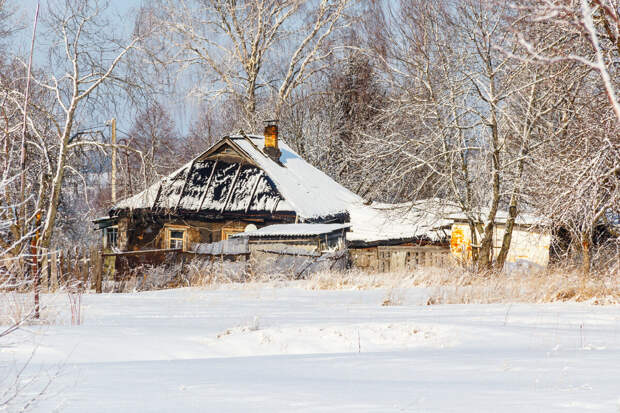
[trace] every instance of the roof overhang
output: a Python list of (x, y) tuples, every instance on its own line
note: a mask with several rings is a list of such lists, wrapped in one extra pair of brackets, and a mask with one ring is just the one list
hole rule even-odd
[(264, 238), (301, 238), (314, 237), (331, 234), (339, 232), (345, 232), (350, 230), (350, 224), (277, 224), (264, 227), (260, 229), (231, 235), (233, 237)]
[(106, 216), (104, 217), (100, 217), (93, 220), (91, 221), (97, 226), (94, 230), (101, 230), (105, 228), (117, 225), (117, 217), (114, 217)]

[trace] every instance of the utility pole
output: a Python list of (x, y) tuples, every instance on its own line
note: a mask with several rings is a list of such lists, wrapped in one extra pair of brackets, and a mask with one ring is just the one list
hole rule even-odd
[(41, 212), (39, 209), (36, 214), (36, 225), (35, 234), (31, 241), (32, 268), (32, 272), (34, 276), (34, 318), (39, 320), (40, 316), (40, 275), (38, 257), (38, 247), (40, 231), (41, 221)]
[(111, 196), (112, 204), (116, 204), (116, 173), (117, 175), (116, 164), (117, 153), (116, 142), (116, 119), (112, 117), (111, 124), (111, 130), (112, 128), (111, 135), (112, 152), (111, 167)]
[(24, 99), (22, 135), (20, 157), (20, 166), (21, 170), (20, 185), (20, 209), (18, 221), (22, 220), (20, 227), (20, 236), (23, 238), (27, 232), (26, 225), (25, 191), (26, 183), (26, 149), (27, 127), (27, 113), (29, 97), (30, 93), (31, 73), (37, 25), (39, 13), (39, 4), (37, 1), (37, 6), (35, 12), (32, 36), (29, 60), (28, 62), (26, 87)]

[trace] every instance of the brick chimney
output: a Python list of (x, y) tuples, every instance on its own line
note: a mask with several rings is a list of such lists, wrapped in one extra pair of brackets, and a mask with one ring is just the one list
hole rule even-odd
[(264, 152), (271, 158), (275, 161), (279, 163), (279, 159), (281, 155), (281, 152), (278, 147), (278, 129), (277, 120), (265, 120), (264, 139), (265, 137), (264, 146)]

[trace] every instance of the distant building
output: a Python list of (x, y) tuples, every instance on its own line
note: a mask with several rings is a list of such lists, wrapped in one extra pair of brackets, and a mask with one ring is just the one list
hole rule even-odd
[[(506, 265), (509, 270), (519, 266), (529, 269), (539, 269), (546, 268), (549, 262), (549, 252), (551, 241), (551, 235), (545, 221), (539, 217), (526, 214), (519, 214), (515, 220), (510, 247), (506, 260)], [(466, 216), (462, 213), (454, 213), (447, 218), (452, 222), (450, 226), (451, 237), (450, 248), (453, 255), (459, 262), (469, 262), (472, 258), (472, 249), (476, 247), (473, 243), (470, 227)], [(501, 248), (506, 227), (507, 213), (499, 211), (496, 216), (492, 239), (492, 259), (496, 259)], [(477, 221), (483, 225), (485, 224), (485, 217), (488, 211), (484, 210), (474, 214)], [(478, 244), (482, 238), (480, 232), (476, 231)]]

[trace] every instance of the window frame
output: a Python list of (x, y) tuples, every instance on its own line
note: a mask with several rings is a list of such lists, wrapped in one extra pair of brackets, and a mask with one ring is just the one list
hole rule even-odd
[[(118, 248), (119, 243), (118, 242), (118, 238), (119, 232), (118, 225), (115, 225), (104, 228), (104, 234), (103, 240), (104, 244), (104, 248), (110, 248), (110, 249), (114, 248)], [(111, 242), (110, 235), (115, 232), (114, 241), (115, 242)]]
[(243, 229), (238, 228), (234, 227), (225, 227), (221, 229), (221, 234), (220, 238), (223, 242), (223, 240), (228, 240), (230, 235), (231, 235), (244, 232)]
[[(182, 251), (186, 251), (188, 238), (188, 226), (172, 225), (166, 225), (166, 235), (165, 240), (167, 249), (181, 249)], [(176, 237), (172, 238), (172, 232), (182, 232), (182, 238)], [(182, 243), (180, 247), (176, 244), (180, 241)], [(173, 245), (173, 240), (175, 244)]]

